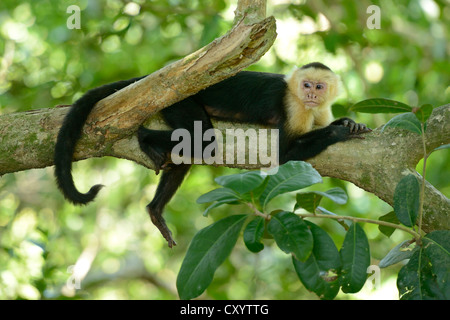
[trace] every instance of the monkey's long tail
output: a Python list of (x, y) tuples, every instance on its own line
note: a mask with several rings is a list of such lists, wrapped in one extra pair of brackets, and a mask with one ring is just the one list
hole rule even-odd
[(104, 186), (100, 185), (95, 185), (86, 193), (79, 192), (75, 186), (71, 171), (72, 169), (72, 161), (75, 148), (77, 142), (80, 138), (82, 134), (82, 129), (91, 111), (97, 102), (119, 90), (143, 78), (141, 77), (109, 84), (91, 90), (74, 103), (64, 120), (61, 128), (58, 134), (55, 146), (54, 160), (56, 181), (59, 188), (67, 200), (75, 204), (86, 204), (94, 199), (98, 192)]

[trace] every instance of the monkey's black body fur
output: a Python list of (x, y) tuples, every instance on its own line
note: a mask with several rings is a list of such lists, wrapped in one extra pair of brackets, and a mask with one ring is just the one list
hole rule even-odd
[[(193, 121), (202, 121), (202, 130), (212, 129), (211, 117), (227, 120), (277, 126), (279, 130), (280, 146), (280, 164), (290, 160), (306, 160), (318, 154), (332, 144), (355, 137), (355, 133), (349, 128), (349, 124), (355, 124), (352, 120), (345, 118), (334, 121), (328, 126), (305, 133), (287, 132), (285, 124), (287, 115), (284, 98), (286, 94), (287, 84), (284, 75), (277, 74), (243, 71), (238, 74), (168, 107), (161, 111), (164, 118), (173, 129), (184, 128), (193, 133)], [(93, 186), (85, 195), (76, 189), (71, 172), (71, 164), (75, 146), (81, 135), (83, 126), (90, 112), (98, 101), (142, 78), (141, 77), (102, 86), (89, 91), (75, 103), (67, 115), (59, 132), (55, 148), (55, 175), (59, 187), (67, 199), (76, 204), (85, 204), (93, 200), (102, 185)], [(175, 244), (162, 216), (163, 209), (176, 191), (190, 168), (187, 164), (176, 165), (170, 164), (165, 167), (168, 155), (177, 142), (171, 141), (172, 130), (163, 131), (146, 129), (142, 126), (138, 132), (138, 138), (141, 149), (150, 157), (158, 169), (164, 168), (155, 196), (147, 208), (153, 222), (159, 229), (168, 242), (170, 247)]]

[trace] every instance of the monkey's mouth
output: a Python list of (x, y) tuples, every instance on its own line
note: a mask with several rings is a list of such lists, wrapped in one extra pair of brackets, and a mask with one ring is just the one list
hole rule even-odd
[(305, 101), (305, 103), (304, 101), (305, 105), (310, 106), (318, 106), (319, 104), (318, 102), (314, 101)]

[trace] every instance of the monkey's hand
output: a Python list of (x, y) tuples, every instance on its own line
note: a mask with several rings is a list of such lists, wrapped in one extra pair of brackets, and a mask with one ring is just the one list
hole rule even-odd
[(347, 127), (350, 129), (350, 133), (349, 138), (355, 138), (364, 139), (364, 137), (360, 136), (360, 134), (365, 133), (371, 132), (373, 130), (369, 128), (364, 124), (360, 123), (356, 123), (356, 122), (349, 118), (341, 118), (331, 123), (331, 125), (335, 125)]

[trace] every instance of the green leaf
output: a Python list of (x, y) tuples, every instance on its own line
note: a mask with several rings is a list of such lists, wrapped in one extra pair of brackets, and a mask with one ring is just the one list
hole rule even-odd
[[(317, 213), (322, 214), (334, 216), (338, 216), (338, 214), (332, 212), (320, 206), (318, 207), (317, 208)], [(350, 221), (343, 219), (337, 219), (336, 222), (338, 222), (346, 231), (348, 230), (350, 225), (351, 225), (351, 221)]]
[(209, 206), (207, 208), (203, 213), (203, 216), (206, 217), (208, 216), (210, 210), (211, 210), (220, 206), (224, 204), (235, 205), (235, 204), (239, 204), (241, 202), (237, 201), (223, 200), (221, 201), (215, 202)]
[(433, 151), (441, 150), (450, 148), (450, 144), (444, 144), (446, 145), (441, 145), (441, 146), (434, 149)]
[(413, 108), (408, 105), (397, 101), (386, 99), (378, 98), (376, 99), (369, 99), (361, 101), (357, 103), (350, 108), (351, 111), (367, 113), (396, 113), (411, 112)]
[(414, 175), (410, 174), (402, 178), (402, 179), (397, 185), (394, 194), (394, 210), (397, 217), (400, 222), (406, 226), (410, 227), (414, 226), (418, 215), (419, 209), (419, 202), (420, 188), (419, 183)]
[(379, 265), (380, 268), (385, 268), (407, 259), (409, 259), (418, 248), (415, 244), (411, 244), (411, 240), (405, 240), (392, 249), (380, 262)]
[(416, 117), (420, 122), (425, 123), (428, 119), (432, 113), (433, 109), (433, 106), (430, 104), (424, 104), (419, 108), (413, 111)]
[(275, 197), (281, 194), (293, 191), (307, 187), (313, 184), (322, 182), (322, 179), (319, 173), (308, 163), (301, 161), (290, 161), (285, 164), (277, 168), (277, 173), (270, 175), (268, 180), (267, 185), (260, 198), (260, 202), (263, 208)]
[(440, 299), (444, 299), (444, 296), (440, 290), (436, 281), (436, 278), (433, 276), (431, 264), (429, 259), (425, 253), (423, 247), (420, 247), (412, 256), (408, 263), (404, 266), (403, 266), (398, 275), (397, 282), (400, 298), (402, 300), (421, 300)]
[(319, 192), (319, 193), (336, 203), (342, 205), (347, 203), (348, 197), (346, 193), (342, 188), (336, 187), (337, 188), (330, 189), (323, 193)]
[(316, 209), (319, 205), (323, 196), (313, 192), (309, 192), (305, 193), (300, 193), (296, 195), (296, 203), (294, 207), (294, 211), (300, 208), (302, 208), (307, 211), (313, 213), (315, 213)]
[(438, 286), (445, 297), (446, 301), (450, 299), (450, 231), (446, 230), (438, 230), (427, 234), (423, 240), (424, 251), (431, 263), (432, 274), (436, 276), (436, 281)]
[(368, 240), (363, 229), (356, 223), (353, 223), (346, 234), (340, 253), (342, 264), (342, 270), (341, 279), (342, 291), (345, 293), (356, 293), (363, 287), (367, 277), (367, 269), (370, 264), (370, 250)]
[(266, 178), (266, 174), (263, 174), (259, 171), (250, 171), (241, 173), (219, 177), (215, 179), (216, 183), (222, 186), (233, 190), (241, 194), (246, 193), (255, 189), (263, 183), (265, 178)]
[(308, 259), (304, 262), (299, 261), (293, 257), (293, 263), (296, 272), (301, 281), (307, 289), (317, 294), (322, 299), (331, 299), (335, 298), (340, 288), (338, 276), (340, 272), (341, 264), (339, 253), (331, 237), (322, 229), (318, 226), (308, 221), (306, 221), (313, 235), (313, 250)]
[[(384, 215), (379, 218), (380, 221), (391, 222), (389, 223), (399, 224), (400, 222), (397, 217), (394, 211), (392, 211)], [(379, 225), (378, 227), (380, 231), (388, 237), (390, 237), (396, 229), (387, 226)]]
[(409, 261), (399, 272), (397, 280), (397, 286), (399, 291), (400, 299), (403, 300), (421, 300), (423, 297), (423, 295), (420, 278), (422, 278), (422, 271), (421, 264), (423, 263), (422, 248), (419, 248), (413, 255)]
[(296, 195), (296, 203), (294, 209), (302, 208), (310, 212), (314, 213), (316, 209), (319, 205), (321, 201), (322, 197), (326, 197), (338, 204), (345, 204), (348, 198), (344, 190), (340, 188), (334, 188), (325, 192), (315, 191), (300, 193)]
[(294, 255), (297, 260), (304, 261), (309, 257), (313, 248), (313, 239), (312, 234), (305, 222), (303, 220), (293, 213), (284, 211), (278, 213), (272, 217), (267, 226), (268, 233), (273, 236), (279, 248), (286, 253), (290, 253)]
[(199, 204), (211, 202), (215, 201), (228, 202), (232, 202), (240, 200), (241, 198), (237, 193), (230, 189), (226, 188), (217, 188), (207, 193), (202, 195), (197, 199), (197, 203)]
[(259, 204), (259, 199), (261, 195), (264, 191), (266, 187), (269, 180), (269, 176), (266, 176), (262, 184), (260, 185), (256, 188), (250, 191), (251, 196), (252, 194), (253, 199), (257, 199)]
[(422, 239), (422, 246), (415, 251), (408, 263), (400, 271), (398, 276), (397, 285), (402, 300), (422, 300), (429, 299), (450, 300), (450, 231), (446, 230), (438, 230), (430, 233)]
[(248, 215), (233, 215), (220, 220), (201, 230), (195, 235), (190, 245), (182, 264), (177, 279), (177, 287), (179, 295), (181, 299), (191, 299), (200, 295), (208, 287), (212, 280), (216, 270), (229, 255), (237, 240), (241, 229)]
[(387, 123), (385, 125), (382, 130), (383, 132), (387, 126), (388, 127), (403, 129), (416, 133), (420, 135), (422, 134), (421, 124), (420, 122), (413, 113), (405, 113), (394, 117)]
[(263, 250), (264, 246), (261, 242), (261, 239), (264, 233), (265, 223), (265, 219), (262, 217), (257, 217), (249, 223), (246, 227), (243, 234), (244, 242), (247, 248), (252, 252), (256, 253)]

